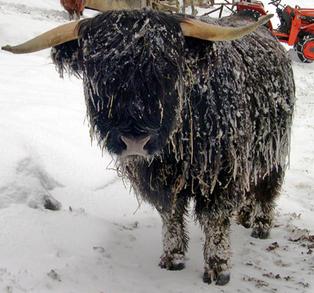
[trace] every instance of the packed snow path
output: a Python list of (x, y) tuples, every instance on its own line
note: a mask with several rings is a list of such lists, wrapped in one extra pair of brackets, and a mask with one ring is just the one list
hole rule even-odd
[[(314, 292), (314, 174), (314, 64), (303, 64), (298, 61), (295, 54), (291, 52), (297, 88), (297, 102), (292, 137), (291, 161), (277, 209), (276, 226), (272, 231), (270, 240), (258, 240), (250, 237), (250, 231), (233, 223), (231, 239), (233, 252), (232, 281), (224, 287), (203, 284), (201, 278), (203, 270), (202, 251), (203, 236), (198, 226), (190, 219), (191, 240), (186, 269), (179, 272), (162, 271), (158, 266), (161, 249), (161, 222), (156, 212), (145, 204), (139, 204), (135, 196), (111, 168), (111, 157), (106, 154), (102, 155), (96, 144), (91, 145), (85, 115), (85, 107), (81, 82), (73, 77), (60, 80), (49, 58), (49, 50), (26, 55), (15, 55), (0, 51), (0, 246), (0, 292), (117, 293), (126, 293), (255, 292)], [(67, 14), (63, 12), (57, 0), (0, 0), (0, 45), (21, 42), (67, 20)], [(43, 208), (44, 200), (54, 198), (63, 205), (60, 211), (51, 211)], [(306, 6), (308, 1), (304, 0), (296, 4)]]

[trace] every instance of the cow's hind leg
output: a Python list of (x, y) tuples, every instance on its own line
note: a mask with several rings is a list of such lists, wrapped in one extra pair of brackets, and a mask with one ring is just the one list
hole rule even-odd
[(255, 193), (256, 204), (252, 227), (253, 228), (251, 236), (256, 238), (265, 239), (268, 237), (273, 224), (275, 201), (280, 191), (282, 185), (284, 173), (280, 167), (279, 170), (273, 171), (270, 176), (265, 177), (263, 181), (257, 186)]
[(163, 209), (157, 208), (161, 216), (162, 220), (163, 253), (159, 264), (161, 268), (164, 268), (170, 270), (182, 270), (185, 266), (185, 253), (187, 249), (188, 243), (188, 236), (185, 229), (185, 216), (187, 213), (187, 200), (184, 198), (178, 198), (172, 203), (171, 208), (167, 209)]
[(205, 266), (204, 270), (203, 281), (207, 283), (211, 283), (214, 282), (218, 285), (224, 285), (228, 283), (230, 279), (230, 242), (229, 238), (230, 230), (230, 222), (229, 217), (222, 216), (209, 216), (205, 213), (201, 213), (203, 214), (198, 215), (198, 219), (205, 234), (204, 255)]
[(266, 177), (255, 187), (254, 192), (247, 195), (247, 199), (245, 204), (243, 205), (238, 214), (238, 220), (244, 227), (248, 228), (252, 227), (253, 228), (251, 236), (257, 238), (264, 239), (268, 237), (273, 224), (274, 212), (275, 204), (275, 200), (278, 195), (280, 191), (283, 179), (284, 173), (279, 167), (279, 170), (273, 171), (270, 175)]

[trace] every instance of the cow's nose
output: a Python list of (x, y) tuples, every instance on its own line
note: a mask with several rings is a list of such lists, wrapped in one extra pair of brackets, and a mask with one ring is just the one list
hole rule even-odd
[(129, 137), (121, 136), (121, 139), (126, 146), (126, 149), (123, 151), (122, 156), (136, 155), (140, 155), (145, 156), (149, 153), (146, 152), (148, 151), (144, 149), (145, 145), (149, 142), (150, 138), (150, 136), (147, 136), (139, 138)]

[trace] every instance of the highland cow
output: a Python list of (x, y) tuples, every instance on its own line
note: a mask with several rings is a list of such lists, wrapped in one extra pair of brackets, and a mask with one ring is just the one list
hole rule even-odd
[(15, 47), (7, 46), (3, 48), (16, 53), (30, 52), (52, 46), (52, 58), (62, 76), (65, 70), (83, 78), (84, 90), (91, 133), (97, 140), (100, 146), (117, 156), (120, 171), (127, 177), (138, 194), (157, 209), (162, 219), (163, 252), (160, 262), (161, 267), (170, 270), (183, 270), (188, 243), (188, 236), (185, 225), (189, 201), (194, 201), (194, 213), (205, 234), (204, 253), (205, 269), (203, 279), (206, 283), (226, 284), (230, 278), (230, 222), (233, 214), (237, 210), (239, 221), (246, 227), (252, 227), (252, 237), (267, 238), (272, 225), (275, 199), (279, 193), (287, 163), (294, 101), (294, 83), (291, 65), (284, 49), (264, 25), (252, 33), (263, 21), (255, 23), (236, 15), (218, 20), (205, 18), (201, 21), (190, 17), (147, 10), (111, 11), (80, 22), (68, 25), (63, 40), (52, 40), (51, 34), (39, 36), (39, 44), (31, 44), (34, 40)]

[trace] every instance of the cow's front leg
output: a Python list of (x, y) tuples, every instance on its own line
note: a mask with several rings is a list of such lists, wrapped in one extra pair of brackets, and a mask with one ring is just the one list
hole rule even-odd
[(209, 217), (206, 213), (202, 213), (199, 218), (200, 223), (203, 230), (205, 234), (204, 255), (204, 259), (205, 265), (204, 270), (203, 281), (210, 284), (210, 283), (214, 282), (218, 285), (224, 285), (228, 283), (230, 279), (230, 242), (229, 238), (230, 230), (230, 222), (228, 217)]
[(187, 212), (187, 202), (184, 198), (180, 199), (178, 198), (172, 203), (171, 208), (167, 209), (158, 209), (162, 219), (162, 233), (163, 249), (163, 253), (160, 260), (159, 266), (166, 269), (171, 270), (182, 270), (185, 266), (185, 253), (187, 249), (188, 243), (188, 238), (187, 234), (185, 230), (185, 216)]

